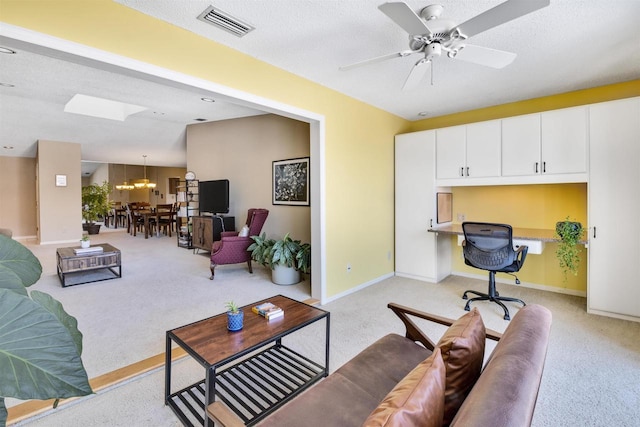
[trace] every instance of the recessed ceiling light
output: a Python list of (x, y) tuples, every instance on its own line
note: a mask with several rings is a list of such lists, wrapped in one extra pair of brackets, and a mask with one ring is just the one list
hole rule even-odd
[(418, 115), (422, 117), (428, 116), (429, 114), (429, 112), (425, 111), (421, 111), (423, 112), (419, 112)]
[(194, 121), (203, 122), (207, 120), (208, 119), (202, 118), (195, 118)]
[(7, 87), (15, 87), (15, 85), (7, 83), (1, 83), (0, 81), (0, 86)]
[(16, 54), (17, 52), (11, 49), (4, 47), (0, 47), (0, 53), (9, 54)]
[(11, 150), (14, 149), (14, 146), (9, 146), (5, 145), (4, 147), (3, 145), (3, 149)]
[(214, 99), (210, 98), (209, 98), (204, 97), (200, 99), (205, 102), (214, 103), (215, 101)]

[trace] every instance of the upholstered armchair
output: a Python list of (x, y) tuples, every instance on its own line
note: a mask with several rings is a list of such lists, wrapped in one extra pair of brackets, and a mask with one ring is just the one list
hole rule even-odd
[(251, 253), (246, 250), (253, 242), (250, 236), (259, 235), (269, 213), (268, 209), (259, 209), (253, 208), (248, 210), (246, 225), (242, 227), (241, 232), (221, 232), (221, 240), (213, 242), (211, 254), (211, 266), (210, 264), (211, 275), (210, 279), (214, 280), (214, 270), (217, 265), (235, 264), (240, 263), (247, 262), (249, 271), (252, 274)]

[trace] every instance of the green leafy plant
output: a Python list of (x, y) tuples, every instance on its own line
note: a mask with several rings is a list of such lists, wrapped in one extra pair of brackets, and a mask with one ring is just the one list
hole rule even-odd
[(86, 234), (82, 236), (80, 240), (83, 241), (88, 241), (90, 240), (90, 236)]
[(87, 395), (92, 393), (81, 358), (82, 348), (82, 335), (77, 326), (77, 320), (64, 311), (63, 305), (48, 294), (34, 290), (28, 293), (27, 288), (38, 281), (42, 272), (41, 264), (31, 251), (18, 242), (0, 235), (0, 425), (5, 426), (7, 419), (7, 411), (4, 398), (9, 397), (25, 400), (30, 399), (56, 399), (53, 407), (57, 407), (58, 399)]
[(582, 223), (571, 221), (568, 215), (565, 220), (561, 221), (556, 224), (556, 236), (559, 240), (558, 247), (556, 251), (556, 255), (564, 274), (565, 283), (569, 273), (577, 275), (580, 262), (580, 257), (581, 249), (577, 246), (583, 233)]
[(262, 235), (258, 236), (251, 236), (251, 238), (254, 242), (249, 246), (247, 250), (251, 252), (251, 258), (255, 261), (264, 266), (272, 269), (271, 262), (272, 256), (271, 251), (275, 243), (275, 239), (269, 239), (266, 237), (266, 233), (262, 233)]
[(227, 312), (232, 313), (234, 314), (239, 312), (240, 311), (239, 308), (236, 303), (232, 300), (225, 303), (225, 306), (227, 310)]
[(111, 191), (111, 185), (105, 180), (102, 185), (92, 184), (88, 186), (82, 187), (82, 217), (87, 223), (91, 224), (98, 220), (99, 217), (106, 217), (111, 209), (108, 198)]
[(305, 273), (310, 272), (311, 250), (311, 245), (308, 243), (303, 243), (299, 240), (293, 240), (288, 233), (281, 239), (277, 240), (271, 239), (267, 239), (265, 232), (260, 236), (250, 236), (255, 241), (246, 249), (252, 252), (252, 259), (267, 267), (272, 269), (277, 265), (281, 265), (289, 267), (293, 267)]

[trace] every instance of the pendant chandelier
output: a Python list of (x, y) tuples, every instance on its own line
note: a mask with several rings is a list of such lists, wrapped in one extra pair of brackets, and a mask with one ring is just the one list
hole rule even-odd
[(124, 180), (123, 184), (117, 185), (116, 184), (116, 189), (121, 191), (124, 190), (132, 190), (135, 188), (134, 185), (128, 184), (127, 178), (126, 167), (126, 163), (124, 166)]
[(143, 155), (144, 161), (144, 178), (134, 183), (135, 188), (138, 189), (145, 189), (143, 188), (153, 189), (156, 187), (156, 183), (153, 183), (149, 181), (146, 176), (146, 161), (147, 155)]

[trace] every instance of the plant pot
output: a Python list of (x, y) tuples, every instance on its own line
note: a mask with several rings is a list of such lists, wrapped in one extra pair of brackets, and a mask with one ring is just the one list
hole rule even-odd
[(227, 327), (229, 331), (240, 331), (243, 327), (243, 321), (244, 315), (243, 311), (236, 312), (238, 313), (227, 312), (228, 325)]
[(579, 238), (582, 231), (582, 227), (581, 223), (577, 222), (565, 221), (560, 221), (556, 223), (556, 231), (559, 236), (563, 239), (563, 230), (566, 229), (564, 225), (565, 223), (569, 225), (568, 229), (570, 230), (570, 236), (574, 236)]
[(292, 285), (296, 284), (300, 282), (300, 272), (293, 267), (289, 267), (279, 264), (275, 265), (272, 271), (272, 279), (273, 283), (280, 285)]
[(97, 223), (90, 223), (92, 224), (83, 224), (83, 227), (84, 229), (84, 225), (86, 225), (86, 230), (89, 235), (94, 235), (99, 234), (100, 229), (101, 225)]
[(80, 240), (81, 248), (89, 248), (90, 246), (90, 240), (82, 240), (81, 242)]

